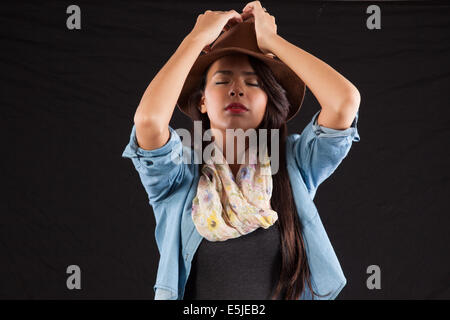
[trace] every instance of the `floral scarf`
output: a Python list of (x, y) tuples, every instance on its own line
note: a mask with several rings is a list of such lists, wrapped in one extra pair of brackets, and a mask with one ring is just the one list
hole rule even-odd
[(278, 217), (277, 212), (270, 207), (270, 200), (272, 193), (272, 179), (270, 163), (266, 148), (263, 161), (258, 161), (256, 147), (248, 147), (244, 154), (249, 161), (249, 165), (243, 161), (239, 161), (242, 163), (235, 179), (229, 166), (219, 148), (215, 145), (211, 158), (207, 158), (202, 167), (197, 192), (192, 204), (192, 218), (198, 232), (209, 241), (223, 241), (250, 233), (260, 227), (267, 229), (277, 221)]

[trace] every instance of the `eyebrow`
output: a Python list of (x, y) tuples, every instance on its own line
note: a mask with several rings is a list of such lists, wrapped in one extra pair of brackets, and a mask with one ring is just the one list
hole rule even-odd
[[(222, 74), (231, 75), (234, 73), (230, 70), (220, 70), (216, 71), (213, 75), (214, 76), (217, 74)], [(246, 75), (256, 75), (256, 73), (252, 71), (242, 71), (241, 74)]]

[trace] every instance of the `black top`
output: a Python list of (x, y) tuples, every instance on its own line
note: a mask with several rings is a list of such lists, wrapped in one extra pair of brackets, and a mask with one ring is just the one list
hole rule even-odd
[(270, 299), (272, 292), (278, 281), (281, 268), (281, 251), (279, 227), (279, 223), (277, 220), (268, 230), (261, 227), (250, 233), (233, 239), (213, 242), (203, 239), (194, 256), (183, 300), (205, 300), (209, 299), (226, 300), (238, 300), (251, 299), (265, 300)]

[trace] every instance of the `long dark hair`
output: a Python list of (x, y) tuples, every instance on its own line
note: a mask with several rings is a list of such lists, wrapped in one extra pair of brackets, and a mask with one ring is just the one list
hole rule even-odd
[[(264, 62), (247, 54), (250, 64), (261, 80), (260, 85), (268, 97), (266, 109), (263, 119), (258, 129), (279, 129), (280, 142), (279, 170), (273, 177), (273, 190), (271, 200), (271, 206), (278, 214), (281, 238), (281, 251), (282, 260), (280, 277), (272, 295), (271, 299), (284, 299), (289, 300), (298, 299), (304, 291), (307, 284), (312, 295), (317, 295), (313, 290), (311, 285), (310, 274), (302, 233), (302, 225), (297, 212), (293, 197), (286, 165), (285, 146), (288, 133), (286, 122), (290, 104), (287, 98), (285, 89), (278, 83), (271, 70)], [(202, 114), (198, 109), (199, 104), (206, 85), (206, 77), (209, 67), (204, 73), (202, 81), (199, 86), (189, 97), (188, 105), (194, 120), (202, 120), (202, 138), (205, 130), (210, 129), (210, 122), (206, 113)], [(272, 155), (270, 138), (267, 144), (269, 155)], [(206, 143), (202, 140), (201, 148), (202, 154)], [(193, 137), (193, 128), (191, 132)]]

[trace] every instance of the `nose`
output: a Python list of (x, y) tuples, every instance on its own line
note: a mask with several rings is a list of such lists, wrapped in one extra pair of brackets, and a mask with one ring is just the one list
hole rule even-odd
[(244, 94), (243, 90), (242, 90), (239, 88), (231, 88), (229, 93), (231, 96), (235, 96), (237, 93), (239, 96), (243, 96)]

